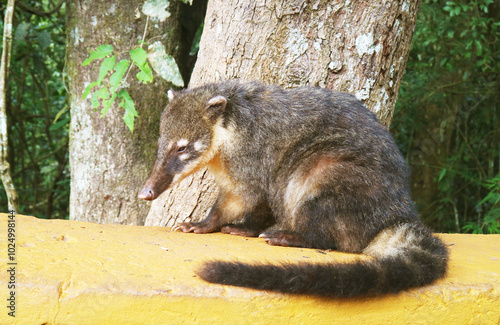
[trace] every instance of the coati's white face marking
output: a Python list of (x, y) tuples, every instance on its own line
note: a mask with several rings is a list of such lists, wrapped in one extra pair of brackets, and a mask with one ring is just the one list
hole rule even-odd
[(179, 159), (182, 161), (183, 161), (191, 157), (191, 154), (189, 153), (184, 153), (186, 154), (179, 155)]
[(200, 151), (206, 148), (206, 146), (200, 141), (196, 141), (193, 146), (194, 150), (199, 152)]
[(168, 90), (167, 94), (169, 101), (172, 101), (174, 98), (174, 93), (171, 89), (169, 90)]
[(189, 140), (185, 139), (182, 139), (178, 140), (176, 144), (178, 148), (185, 147), (189, 144)]

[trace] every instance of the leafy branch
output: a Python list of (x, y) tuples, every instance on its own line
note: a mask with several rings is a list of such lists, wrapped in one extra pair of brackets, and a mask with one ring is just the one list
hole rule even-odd
[[(89, 84), (83, 92), (82, 99), (87, 98), (93, 90), (91, 105), (96, 111), (102, 104), (101, 117), (105, 115), (118, 98), (119, 103), (118, 106), (125, 108), (125, 114), (123, 120), (132, 133), (134, 126), (134, 119), (138, 116), (134, 102), (127, 90), (129, 86), (126, 80), (132, 68), (136, 66), (139, 70), (135, 77), (142, 83), (145, 84), (153, 82), (153, 75), (150, 64), (155, 72), (161, 77), (176, 86), (180, 87), (184, 86), (184, 82), (174, 58), (166, 53), (164, 46), (158, 41), (150, 45), (147, 52), (143, 48), (145, 38), (147, 33), (149, 18), (160, 12), (169, 14), (164, 19), (170, 15), (166, 9), (170, 2), (166, 0), (156, 1), (145, 1), (143, 9), (148, 16), (146, 23), (144, 33), (140, 45), (129, 51), (130, 60), (123, 59), (116, 63), (117, 56), (123, 53), (116, 53), (112, 45), (107, 44), (98, 46), (81, 65), (86, 66), (90, 64), (94, 61), (103, 59), (100, 66), (97, 80)], [(96, 86), (98, 88), (93, 91)]]
[[(99, 88), (93, 92), (91, 99), (91, 107), (97, 110), (101, 105), (100, 99), (102, 101), (101, 118), (105, 115), (117, 98), (119, 101), (119, 107), (125, 108), (125, 114), (123, 120), (132, 133), (134, 125), (134, 117), (138, 117), (134, 104), (126, 88), (126, 72), (134, 65), (141, 69), (137, 75), (138, 80), (144, 83), (153, 82), (152, 72), (146, 61), (147, 57), (147, 53), (140, 47), (130, 51), (131, 60), (122, 59), (117, 64), (113, 46), (106, 44), (96, 48), (82, 64), (82, 66), (87, 66), (95, 60), (104, 59), (100, 66), (98, 79), (87, 86), (83, 92), (82, 99), (88, 98), (87, 97), (95, 86)], [(106, 84), (103, 84), (104, 79), (110, 75)]]

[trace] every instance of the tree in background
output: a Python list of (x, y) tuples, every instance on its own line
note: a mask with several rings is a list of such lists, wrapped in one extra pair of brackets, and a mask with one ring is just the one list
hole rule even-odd
[[(158, 44), (163, 55), (171, 55), (188, 73), (183, 77), (189, 81), (189, 54), (197, 26), (202, 23), (204, 0), (194, 1), (192, 6), (181, 1), (159, 1), (125, 0), (109, 2), (92, 0), (83, 2), (69, 2), (67, 26), (68, 39), (67, 46), (69, 89), (71, 112), (70, 143), (71, 183), (70, 219), (103, 223), (143, 224), (149, 209), (148, 203), (137, 198), (142, 183), (146, 180), (155, 157), (160, 115), (167, 102), (166, 92), (171, 85), (159, 78), (153, 78), (150, 63), (145, 62), (151, 45)], [(100, 65), (94, 64), (93, 59), (103, 59)], [(102, 105), (100, 113), (93, 111)]]
[(9, 211), (19, 212), (17, 191), (16, 190), (12, 178), (10, 164), (8, 160), (8, 129), (7, 124), (6, 101), (7, 93), (6, 84), (8, 80), (11, 56), (12, 40), (12, 25), (15, 2), (14, 0), (8, 0), (4, 21), (4, 27), (2, 51), (0, 67), (0, 150), (0, 172), (2, 183), (6, 191), (8, 202)]
[(462, 1), (464, 0), (448, 1), (423, 0), (421, 6), (411, 53), (408, 63), (392, 128), (397, 141), (406, 155), (412, 170), (412, 193), (423, 219), (435, 229), (444, 232), (500, 233), (500, 4), (492, 0)]
[[(49, 1), (16, 1), (13, 22), (12, 56), (6, 96), (6, 110), (8, 119), (9, 145), (9, 161), (14, 182), (19, 195), (19, 212), (45, 218), (66, 218), (68, 214), (69, 188), (68, 158), (67, 152), (69, 116), (66, 103), (66, 93), (63, 82), (65, 34), (64, 29), (65, 18), (64, 1), (53, 3)], [(7, 207), (7, 198), (3, 189), (0, 193), (0, 205), (4, 212)]]
[[(66, 40), (76, 41), (70, 31), (66, 34), (66, 19), (71, 17), (66, 11), (66, 1), (60, 0), (56, 2), (51, 0), (33, 1), (17, 1), (13, 24), (13, 52), (6, 98), (7, 105), (9, 140), (9, 160), (15, 185), (19, 192), (20, 212), (43, 218), (69, 218), (70, 177), (68, 141), (69, 137), (70, 113), (67, 96), (69, 81), (67, 77), (71, 60), (65, 61)], [(172, 15), (179, 18), (174, 29), (181, 32), (175, 34), (166, 45), (177, 49), (176, 57), (183, 79), (188, 81), (196, 56), (196, 49), (190, 54), (192, 37), (196, 32), (204, 16), (206, 1), (195, 1), (191, 6), (177, 1), (170, 8)], [(157, 123), (152, 123), (151, 148), (151, 156), (154, 156), (156, 137), (153, 130), (158, 128)], [(0, 193), (0, 205), (3, 211), (7, 211), (7, 198), (3, 189)], [(136, 14), (133, 8), (127, 7), (122, 10), (135, 20)], [(149, 31), (149, 36), (154, 36), (159, 26), (150, 20), (153, 32)], [(83, 58), (93, 49), (91, 45), (80, 52)], [(135, 22), (145, 24), (145, 15), (141, 14)], [(167, 24), (163, 36), (174, 30), (172, 26)], [(162, 102), (154, 102), (159, 114), (162, 109)], [(102, 200), (110, 200), (110, 196), (95, 194)], [(98, 117), (100, 113), (90, 109), (88, 113)], [(138, 191), (144, 180), (140, 179), (134, 192)], [(93, 21), (82, 21), (82, 24), (93, 26)], [(144, 29), (136, 29), (137, 34), (143, 36)], [(184, 42), (180, 50), (177, 42), (180, 38)], [(183, 8), (178, 15), (175, 11), (181, 4)], [(157, 90), (158, 96), (165, 93), (165, 89)], [(98, 73), (99, 65), (90, 72)], [(114, 15), (107, 15), (107, 19), (115, 19)], [(140, 37), (133, 41), (136, 46)], [(142, 218), (143, 220), (147, 211), (147, 206)], [(150, 166), (144, 167), (146, 173)], [(3, 18), (0, 25), (3, 30)], [(1, 5), (2, 12), (6, 7)]]

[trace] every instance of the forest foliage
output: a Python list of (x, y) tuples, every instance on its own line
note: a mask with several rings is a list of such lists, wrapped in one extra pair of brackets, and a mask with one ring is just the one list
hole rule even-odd
[(410, 55), (402, 84), (391, 130), (405, 155), (412, 171), (412, 192), (422, 218), (436, 230), (451, 232), (500, 233), (500, 8), (499, 3), (492, 0), (452, 1), (423, 0), (421, 4)]
[[(7, 91), (7, 109), (9, 140), (9, 162), (11, 166), (11, 172), (20, 200), (20, 213), (46, 218), (66, 218), (68, 214), (70, 179), (68, 156), (68, 129), (70, 118), (65, 75), (65, 51), (66, 39), (64, 6), (53, 13), (48, 13), (56, 6), (48, 1), (28, 1), (23, 1), (24, 6), (17, 4), (14, 16), (12, 56)], [(7, 203), (3, 187), (0, 191), (0, 206), (2, 211), (7, 211)], [(2, 1), (0, 6), (4, 14), (6, 1)], [(0, 27), (3, 31), (3, 18)]]
[[(499, 109), (500, 91), (500, 7), (493, 0), (459, 1), (422, 0), (411, 51), (401, 89), (391, 129), (413, 172), (412, 185), (413, 196), (424, 221), (437, 231), (450, 232), (500, 233), (500, 113)], [(39, 14), (55, 8), (50, 0), (26, 1), (15, 10), (13, 53), (8, 93), (9, 155), (14, 181), (19, 194), (22, 213), (43, 218), (68, 218), (70, 175), (68, 157), (69, 128), (70, 118), (65, 75), (65, 50), (66, 38), (64, 5), (57, 11), (48, 15)], [(8, 209), (5, 192), (0, 190), (0, 206), (4, 212)]]

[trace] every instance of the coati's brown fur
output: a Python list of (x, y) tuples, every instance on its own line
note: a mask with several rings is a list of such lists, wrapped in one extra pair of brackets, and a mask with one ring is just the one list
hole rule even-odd
[(407, 166), (393, 139), (372, 113), (351, 95), (318, 88), (306, 87), (288, 90), (255, 82), (229, 81), (169, 94), (170, 102), (162, 115), (158, 154), (151, 176), (138, 197), (152, 201), (167, 188), (202, 167), (209, 167), (220, 188), (220, 195), (206, 219), (200, 222), (181, 223), (174, 228), (186, 232), (206, 233), (215, 231), (246, 236), (259, 236), (272, 245), (333, 249), (345, 252), (366, 254), (373, 258), (352, 263), (267, 265), (217, 261), (205, 263), (197, 272), (200, 277), (210, 282), (292, 293), (339, 297), (346, 297), (392, 293), (412, 287), (426, 285), (445, 275), (447, 264), (447, 247), (420, 222), (410, 197)]

